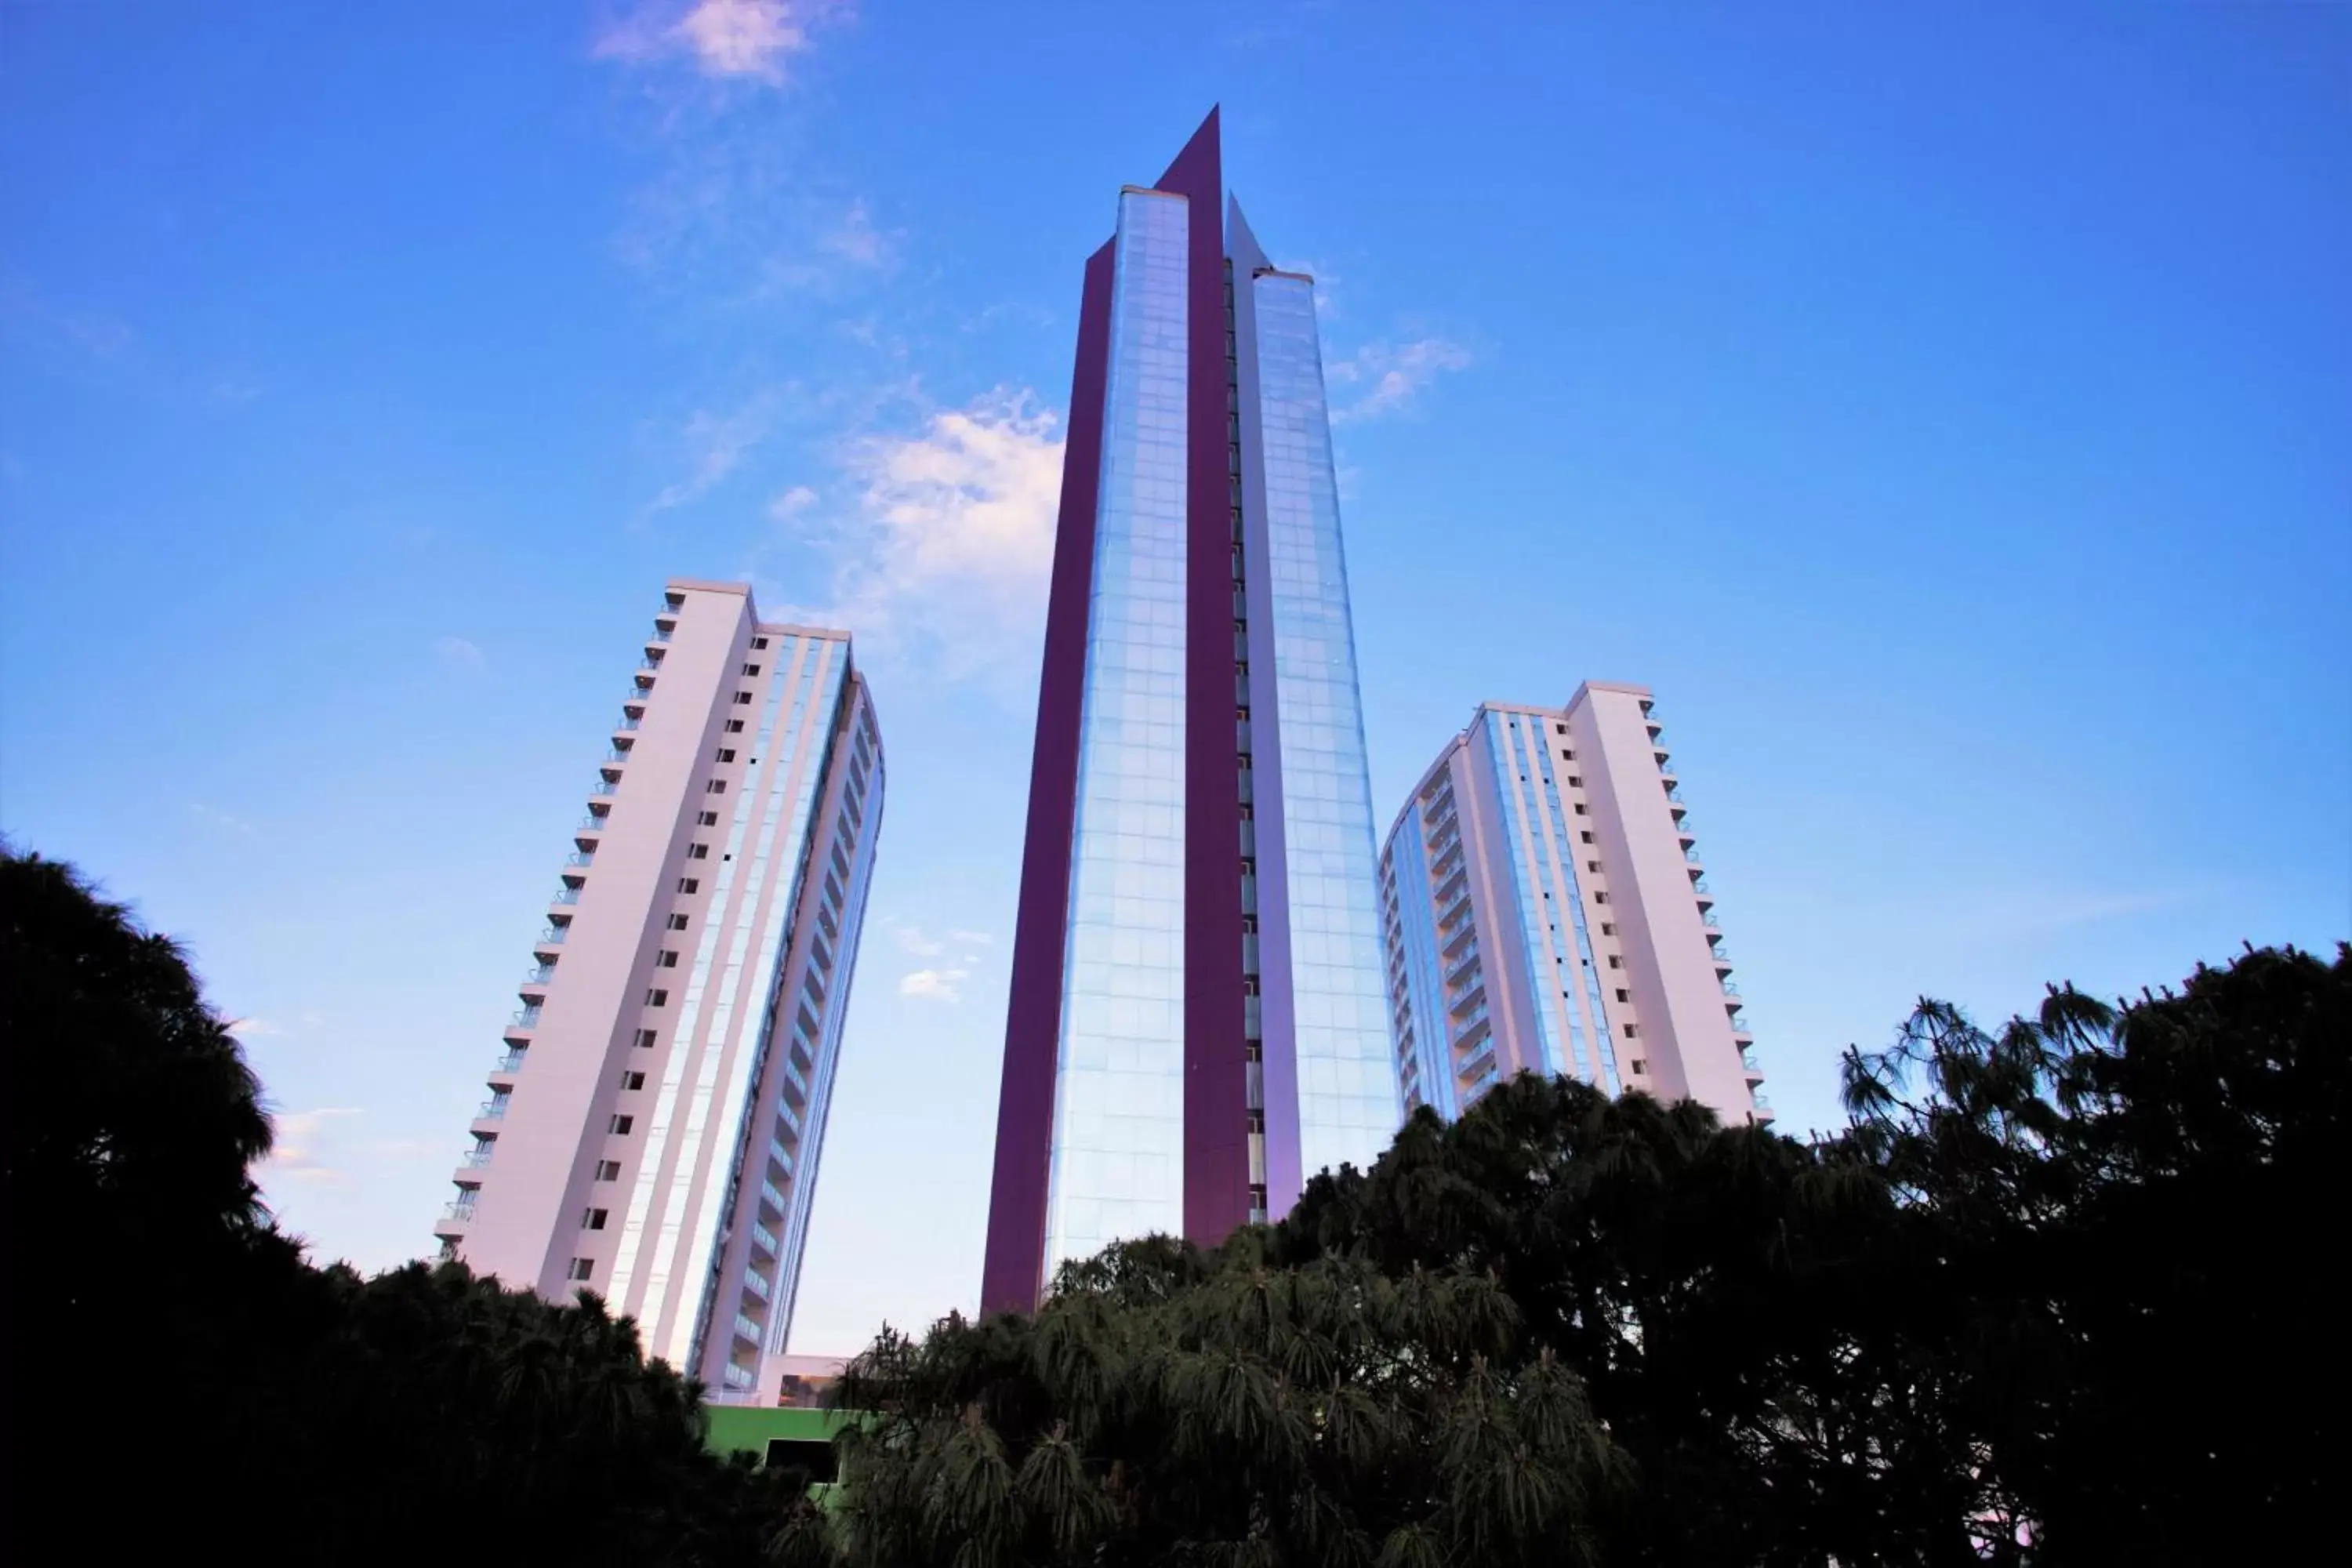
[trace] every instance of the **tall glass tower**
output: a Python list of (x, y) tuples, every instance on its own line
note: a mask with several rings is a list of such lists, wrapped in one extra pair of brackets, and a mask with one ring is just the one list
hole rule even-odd
[(1214, 110), (1158, 182), (1120, 192), (1116, 233), (1086, 264), (1007, 1021), (982, 1310), (1033, 1307), (1055, 1267), (1118, 1239), (1162, 1231), (1213, 1244), (1243, 1224), (1286, 1213), (1311, 1172), (1378, 1156), (1401, 1118), (1386, 1017), (1373, 823), (1311, 277), (1274, 268), (1223, 192)]

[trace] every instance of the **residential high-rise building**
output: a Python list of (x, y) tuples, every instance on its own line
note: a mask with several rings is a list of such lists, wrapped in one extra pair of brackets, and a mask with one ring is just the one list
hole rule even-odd
[(1697, 1099), (1732, 1125), (1771, 1119), (1701, 858), (1648, 689), (1587, 681), (1564, 709), (1485, 704), (1425, 773), (1396, 820), (1380, 858), (1381, 893), (1397, 1069), (1408, 1109), (1426, 1105), (1452, 1119), (1500, 1080), (1520, 1070), (1576, 1077), (1612, 1094), (1639, 1088), (1664, 1100)]
[(436, 1228), (446, 1256), (558, 1300), (589, 1288), (639, 1321), (648, 1348), (728, 1396), (772, 1402), (777, 1394), (880, 822), (884, 765), (873, 705), (845, 633), (761, 622), (744, 585), (675, 580), (663, 595), (637, 668), (621, 692), (613, 733), (556, 889), (457, 1181), (457, 1196)]
[(1384, 1010), (1374, 872), (1375, 844), (1312, 279), (1271, 266), (1234, 205), (1224, 205), (1215, 112), (1155, 184), (1120, 192), (1115, 234), (1086, 265), (1015, 937), (982, 1296), (983, 1310), (1033, 1306), (1055, 1267), (1116, 1239), (1161, 1231), (1214, 1243), (1247, 1221), (1284, 1214), (1314, 1170), (1377, 1157), (1400, 1120)]

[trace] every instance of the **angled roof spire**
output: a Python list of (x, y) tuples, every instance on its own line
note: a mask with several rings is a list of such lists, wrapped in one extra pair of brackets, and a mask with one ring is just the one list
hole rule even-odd
[(1198, 199), (1204, 195), (1212, 206), (1222, 191), (1220, 119), (1219, 106), (1213, 107), (1187, 143), (1160, 176), (1154, 188), (1173, 192), (1181, 191)]

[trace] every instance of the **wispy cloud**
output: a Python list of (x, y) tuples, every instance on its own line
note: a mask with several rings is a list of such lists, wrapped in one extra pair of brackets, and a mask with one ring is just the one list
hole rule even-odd
[(769, 509), (770, 516), (778, 521), (784, 521), (805, 511), (817, 503), (820, 499), (818, 492), (809, 486), (799, 485), (791, 488), (774, 499)]
[(774, 395), (761, 392), (731, 412), (719, 413), (698, 408), (687, 420), (679, 435), (689, 469), (685, 477), (665, 487), (646, 508), (648, 513), (675, 509), (698, 500), (734, 472), (747, 455), (767, 438), (774, 418)]
[(814, 513), (793, 532), (831, 559), (831, 603), (803, 612), (820, 623), (853, 626), (868, 644), (934, 657), (948, 675), (1020, 673), (1037, 636), (1051, 558), (1063, 453), (1059, 420), (1025, 392), (999, 388), (963, 408), (931, 412), (913, 433), (856, 438), (847, 447), (843, 466), (857, 500), (846, 515)]
[(955, 930), (949, 933), (950, 939), (959, 943), (978, 946), (986, 946), (992, 943), (992, 937), (990, 933), (966, 930)]
[(970, 976), (967, 970), (956, 968), (918, 970), (901, 978), (898, 988), (901, 994), (908, 997), (951, 1004), (961, 999), (961, 984)]
[(812, 30), (824, 23), (846, 16), (853, 8), (844, 0), (660, 0), (635, 7), (598, 35), (592, 50), (596, 57), (635, 65), (688, 61), (704, 76), (781, 86), (786, 82), (786, 63), (813, 47)]
[(821, 237), (820, 245), (824, 251), (861, 266), (883, 267), (892, 259), (892, 238), (875, 227), (865, 201), (855, 199), (839, 222)]
[(258, 829), (249, 821), (199, 801), (190, 801), (187, 807), (190, 814), (211, 826), (247, 837), (257, 836)]
[(278, 1113), (273, 1119), (275, 1139), (271, 1153), (259, 1168), (264, 1179), (278, 1177), (309, 1184), (331, 1184), (345, 1180), (345, 1173), (328, 1162), (323, 1145), (332, 1141), (331, 1125), (338, 1121), (361, 1115), (358, 1108), (327, 1107), (300, 1111)]
[(481, 674), (487, 670), (487, 658), (477, 644), (463, 637), (448, 636), (436, 639), (432, 646), (435, 655), (446, 668), (467, 674)]
[(937, 937), (928, 934), (919, 926), (893, 921), (891, 927), (895, 940), (901, 950), (917, 956), (927, 957), (938, 956), (946, 951), (946, 944)]
[(1333, 390), (1330, 416), (1334, 425), (1367, 420), (1412, 409), (1419, 394), (1444, 374), (1462, 370), (1473, 362), (1468, 349), (1443, 337), (1428, 336), (1398, 345), (1381, 341), (1365, 346), (1352, 355), (1328, 363), (1325, 378)]
[(226, 1026), (228, 1031), (241, 1039), (254, 1037), (284, 1036), (289, 1031), (268, 1020), (256, 1017), (229, 1020)]

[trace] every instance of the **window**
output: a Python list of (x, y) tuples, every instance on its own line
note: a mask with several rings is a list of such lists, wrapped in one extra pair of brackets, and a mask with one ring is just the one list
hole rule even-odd
[(727, 748), (720, 748), (716, 754), (716, 759), (719, 763), (732, 763), (735, 759), (736, 753), (734, 750)]
[(757, 677), (761, 671), (761, 666), (756, 663), (747, 663), (742, 666), (741, 673), (746, 677)]
[(621, 1170), (620, 1162), (608, 1160), (599, 1160), (595, 1165), (594, 1179), (598, 1182), (617, 1182)]
[(665, 950), (658, 952), (656, 966), (665, 968), (674, 968), (677, 966), (678, 953), (676, 950)]
[(641, 1028), (635, 1031), (634, 1044), (636, 1048), (652, 1048), (657, 1042), (657, 1031), (648, 1028)]
[(582, 1215), (581, 1227), (584, 1230), (602, 1230), (605, 1227), (608, 1217), (608, 1210), (592, 1207), (585, 1210)]
[(679, 879), (677, 887), (677, 892), (684, 895), (694, 895), (698, 889), (698, 879), (690, 878)]
[(751, 647), (755, 650), (765, 650), (769, 646), (769, 639), (765, 637), (756, 637), (751, 643)]
[(1601, 870), (1601, 863), (1595, 859), (1586, 862), (1588, 872), (1598, 873)]
[(1594, 843), (1593, 835), (1590, 830), (1582, 830), (1580, 835), (1580, 843), (1589, 844)]
[(1624, 1037), (1630, 1039), (1638, 1037), (1638, 1026), (1630, 1023), (1623, 1026)]
[(1580, 775), (1567, 775), (1566, 780), (1567, 784), (1571, 788), (1581, 787), (1581, 780)]
[(608, 1133), (616, 1136), (625, 1136), (630, 1133), (633, 1126), (633, 1116), (616, 1114), (611, 1117), (608, 1126)]
[(1601, 926), (1601, 934), (1605, 936), (1612, 936), (1616, 934), (1616, 929), (1613, 923), (1604, 922)]
[(1565, 723), (1556, 721), (1554, 726), (1556, 734), (1564, 735), (1568, 732)]
[(717, 795), (725, 793), (727, 785), (725, 780), (712, 779), (707, 783), (706, 790), (708, 794)]
[(749, 705), (754, 700), (753, 693), (747, 691), (738, 691), (734, 696), (734, 702), (738, 705)]
[(574, 1258), (570, 1260), (566, 1278), (572, 1281), (585, 1281), (591, 1279), (593, 1265), (592, 1259), (582, 1258)]
[(1604, 905), (1609, 902), (1608, 895), (1605, 890), (1597, 890), (1594, 894), (1594, 903)]
[(645, 997), (645, 1005), (649, 1007), (661, 1007), (667, 1005), (667, 991), (662, 989), (647, 989)]
[(688, 929), (688, 918), (686, 914), (675, 912), (668, 915), (667, 921), (667, 930), (682, 931)]
[(1622, 969), (1622, 958), (1616, 955), (1611, 955), (1608, 959), (1607, 966), (1612, 969)]
[(744, 729), (744, 721), (731, 719), (725, 721), (724, 729), (726, 733), (741, 733)]
[(643, 1071), (632, 1070), (623, 1072), (621, 1086), (625, 1091), (642, 1090), (646, 1076)]
[(707, 843), (697, 842), (689, 845), (687, 858), (693, 860), (707, 859), (709, 847)]
[(1580, 816), (1588, 815), (1586, 805), (1580, 802), (1574, 805), (1574, 814)]
[(1632, 1074), (1646, 1076), (1646, 1063), (1641, 1059), (1632, 1059), (1631, 1064)]
[(1615, 990), (1615, 999), (1621, 1003), (1630, 1003), (1630, 991), (1623, 988), (1619, 988)]
[(1575, 754), (1572, 750), (1563, 748), (1561, 753), (1562, 761), (1575, 761)]

